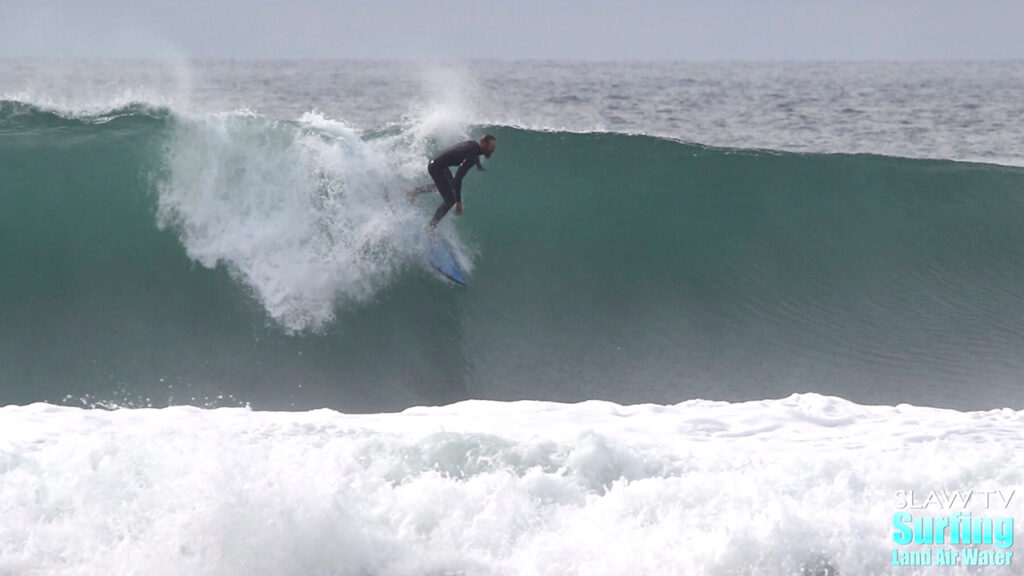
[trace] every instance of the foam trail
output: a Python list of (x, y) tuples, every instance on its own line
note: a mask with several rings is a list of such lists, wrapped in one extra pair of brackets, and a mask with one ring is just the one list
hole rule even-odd
[[(837, 398), (809, 394), (749, 403), (690, 401), (674, 406), (647, 405), (466, 402), (439, 408), (414, 408), (400, 414), (346, 415), (323, 409), (301, 414), (188, 408), (98, 411), (42, 405), (0, 407), (0, 574), (326, 574), (357, 575), (490, 574), (680, 574), (743, 575), (840, 574), (854, 576), (887, 573), (891, 567), (891, 522), (898, 490), (987, 489), (1019, 492), (1009, 509), (975, 510), (975, 515), (1020, 515), (1024, 412), (1005, 410), (969, 413), (907, 406), (863, 407)], [(960, 567), (901, 569), (907, 575), (973, 573)], [(1015, 568), (991, 568), (986, 574), (1015, 574)]]

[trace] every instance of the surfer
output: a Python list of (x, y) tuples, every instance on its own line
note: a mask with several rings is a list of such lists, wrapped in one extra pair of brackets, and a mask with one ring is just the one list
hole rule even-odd
[[(430, 225), (433, 229), (454, 205), (456, 216), (461, 216), (463, 208), (461, 193), (462, 181), (471, 167), (475, 166), (481, 171), (485, 170), (479, 159), (480, 154), (489, 158), (496, 149), (496, 137), (487, 133), (478, 141), (468, 140), (452, 146), (438, 154), (428, 163), (428, 172), (443, 200), (430, 221)], [(410, 200), (419, 194), (429, 190), (429, 185), (413, 190), (410, 194)], [(450, 169), (454, 166), (459, 166), (453, 178)]]

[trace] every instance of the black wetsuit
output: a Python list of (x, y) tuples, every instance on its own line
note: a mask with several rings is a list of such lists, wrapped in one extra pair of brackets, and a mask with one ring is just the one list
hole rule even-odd
[[(463, 178), (473, 166), (479, 165), (479, 156), (484, 153), (479, 143), (468, 139), (443, 151), (433, 158), (428, 165), (428, 171), (444, 200), (435, 213), (431, 221), (431, 226), (435, 226), (455, 204), (461, 202), (461, 187)], [(459, 166), (454, 179), (449, 168), (453, 166)]]

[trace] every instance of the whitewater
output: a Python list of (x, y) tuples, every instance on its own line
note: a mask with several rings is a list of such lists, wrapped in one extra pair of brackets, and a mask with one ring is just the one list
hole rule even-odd
[[(0, 574), (306, 574), (311, 575), (422, 574), (974, 574), (970, 567), (891, 568), (891, 518), (907, 490), (1018, 490), (1018, 497), (1004, 513), (1019, 517), (1024, 413), (1009, 410), (969, 413), (907, 406), (867, 407), (810, 393), (782, 399), (733, 404), (692, 400), (673, 406), (469, 401), (438, 408), (411, 408), (398, 414), (347, 415), (328, 410), (289, 413), (183, 407), (102, 411), (38, 404), (0, 409), (5, 424), (0, 465)], [(986, 574), (1018, 574), (1013, 567), (987, 569)], [(995, 512), (970, 503), (976, 514)]]
[[(977, 498), (962, 507), (927, 506), (913, 514), (1020, 518), (1024, 443), (1024, 297), (1023, 170), (1024, 72), (1019, 62), (793, 64), (509, 63), (230, 62), (0, 62), (0, 516), (0, 574), (326, 574), (336, 575), (687, 574), (730, 575), (1020, 574), (1020, 566), (894, 566), (894, 553), (938, 548), (895, 543), (893, 514), (906, 510), (905, 495), (957, 492), (1016, 494), (1005, 506)], [(467, 183), (466, 215), (441, 227), (471, 279), (467, 290), (444, 283), (424, 262), (423, 227), (436, 198), (411, 204), (404, 193), (425, 181), (424, 160), (443, 146), (487, 131), (498, 135), (499, 151)]]

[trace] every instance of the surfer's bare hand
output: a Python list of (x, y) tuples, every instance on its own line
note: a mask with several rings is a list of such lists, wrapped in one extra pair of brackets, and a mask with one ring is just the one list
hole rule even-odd
[(454, 208), (454, 212), (456, 216), (461, 216), (463, 211), (463, 207), (461, 202), (457, 203), (456, 203)]

